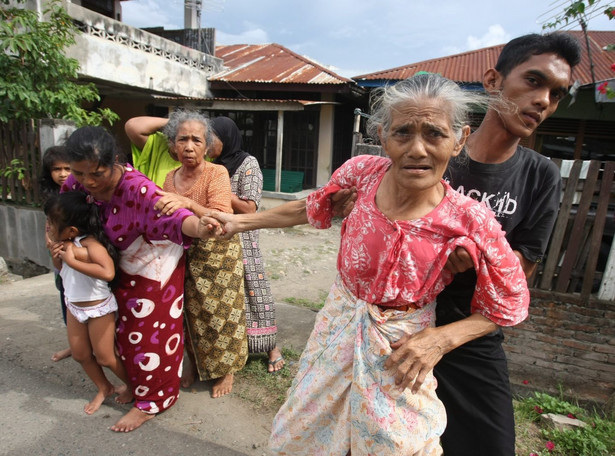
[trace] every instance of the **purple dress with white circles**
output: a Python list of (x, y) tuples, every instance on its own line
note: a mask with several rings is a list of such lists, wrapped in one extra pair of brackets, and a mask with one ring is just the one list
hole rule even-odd
[[(183, 311), (184, 251), (190, 244), (190, 239), (182, 234), (181, 227), (185, 218), (193, 214), (189, 210), (182, 209), (169, 216), (162, 215), (154, 209), (154, 204), (160, 197), (155, 193), (158, 187), (140, 172), (126, 165), (125, 172), (109, 202), (97, 201), (105, 231), (111, 241), (120, 251), (119, 284), (114, 291), (118, 304), (118, 314), (116, 342), (120, 356), (132, 385), (135, 398), (135, 407), (146, 413), (153, 414), (166, 410), (176, 402), (179, 392), (184, 343), (183, 338)], [(71, 175), (64, 185), (63, 190), (85, 190)]]

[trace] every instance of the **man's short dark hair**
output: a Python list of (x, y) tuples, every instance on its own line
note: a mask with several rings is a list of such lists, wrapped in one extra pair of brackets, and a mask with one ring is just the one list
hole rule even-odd
[(519, 37), (512, 40), (505, 45), (500, 54), (497, 62), (495, 68), (499, 73), (506, 77), (514, 68), (528, 60), (534, 55), (539, 55), (547, 53), (552, 53), (558, 55), (567, 62), (572, 69), (580, 62), (581, 54), (581, 48), (577, 40), (571, 34), (560, 32), (544, 35), (536, 34), (530, 34)]

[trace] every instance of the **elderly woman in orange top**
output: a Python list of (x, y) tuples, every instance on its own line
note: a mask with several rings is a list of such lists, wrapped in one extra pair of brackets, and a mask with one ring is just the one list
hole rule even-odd
[[(211, 393), (215, 399), (231, 392), (235, 373), (244, 366), (248, 355), (244, 298), (242, 253), (240, 238), (236, 235), (228, 240), (196, 240), (187, 253), (187, 263), (185, 281), (185, 312), (192, 359), (183, 366), (190, 374), (183, 376), (183, 387), (191, 384), (190, 373), (195, 368), (201, 380), (216, 379)], [(198, 215), (214, 210), (232, 214), (230, 180), (226, 168), (206, 161), (205, 157), (210, 138), (209, 120), (197, 112), (185, 111), (173, 112), (163, 130), (169, 142), (170, 151), (176, 155), (182, 166), (167, 174), (156, 208), (165, 214), (170, 214), (183, 207)]]

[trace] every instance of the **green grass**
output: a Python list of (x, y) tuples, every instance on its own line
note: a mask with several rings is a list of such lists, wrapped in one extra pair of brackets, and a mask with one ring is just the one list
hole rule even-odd
[(288, 389), (297, 370), (297, 366), (301, 353), (289, 348), (283, 348), (281, 350), (286, 362), (285, 366), (274, 374), (268, 373), (268, 358), (266, 354), (262, 354), (250, 355), (245, 367), (241, 371), (236, 374), (236, 384), (233, 391), (241, 398), (250, 402), (261, 411), (275, 413), (284, 402), (287, 389)]
[[(577, 404), (543, 393), (536, 393), (532, 396), (515, 402), (515, 414), (517, 437), (517, 455), (528, 456), (533, 453), (538, 456), (607, 456), (615, 454), (615, 422), (601, 417), (599, 411), (589, 411)], [(544, 427), (540, 422), (540, 416), (547, 413), (552, 413), (576, 418), (584, 422), (586, 426), (563, 431)]]
[(320, 297), (317, 301), (301, 298), (290, 297), (284, 299), (285, 302), (291, 304), (298, 306), (305, 307), (314, 310), (319, 310), (323, 307), (327, 297), (328, 293), (324, 292), (320, 292)]

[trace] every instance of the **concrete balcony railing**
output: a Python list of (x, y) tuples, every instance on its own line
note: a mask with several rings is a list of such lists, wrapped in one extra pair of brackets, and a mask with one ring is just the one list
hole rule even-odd
[(181, 45), (134, 27), (125, 24), (66, 1), (64, 5), (70, 16), (74, 19), (82, 33), (76, 37), (76, 44), (68, 48), (67, 55), (78, 60), (80, 64), (80, 77), (127, 88), (133, 88), (140, 92), (144, 90), (159, 95), (204, 98), (208, 95), (208, 77), (222, 70), (223, 60)]

